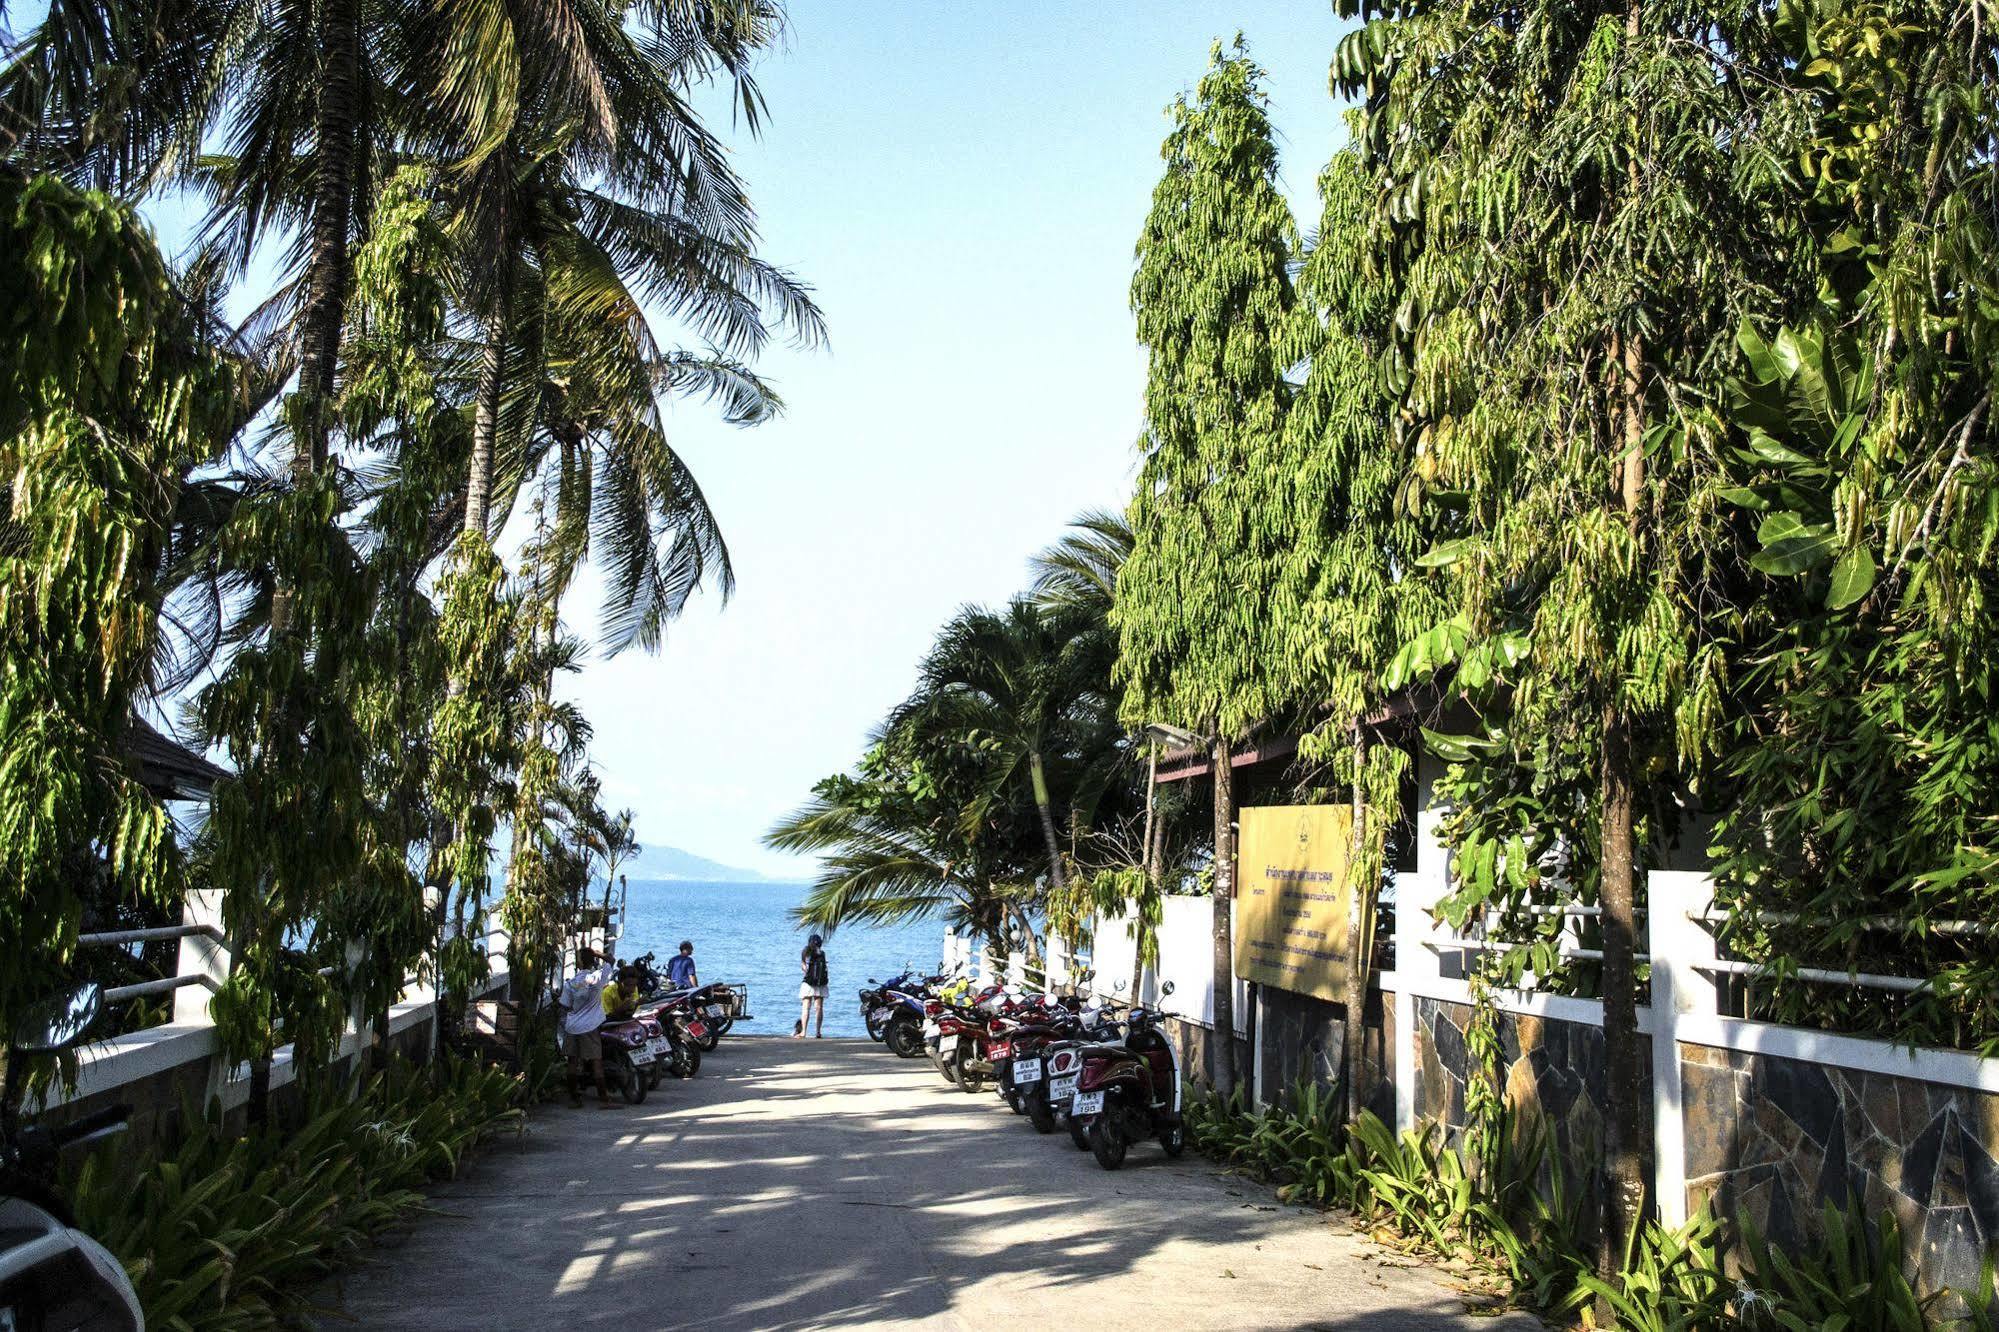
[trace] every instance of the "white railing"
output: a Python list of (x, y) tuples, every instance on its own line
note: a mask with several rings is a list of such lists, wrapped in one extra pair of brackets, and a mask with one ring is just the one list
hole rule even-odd
[[(1985, 1092), (1999, 1092), (1999, 1061), (1958, 1051), (1912, 1048), (1887, 1041), (1756, 1021), (1723, 1013), (1717, 977), (1775, 975), (1761, 964), (1720, 957), (1714, 932), (1721, 919), (1713, 908), (1711, 879), (1699, 872), (1655, 871), (1649, 875), (1644, 948), (1636, 957), (1650, 963), (1650, 1001), (1637, 1008), (1638, 1028), (1650, 1037), (1656, 1190), (1662, 1220), (1677, 1225), (1686, 1219), (1686, 1125), (1681, 1051), (1686, 1045), (1738, 1051)], [(1473, 1002), (1468, 982), (1445, 974), (1444, 960), (1511, 944), (1452, 931), (1434, 912), (1446, 888), (1438, 877), (1419, 874), (1397, 880), (1396, 968), (1379, 980), (1396, 1005), (1396, 1091), (1399, 1128), (1416, 1125), (1415, 1001), (1419, 997), (1461, 1004)], [(1487, 992), (1500, 1010), (1601, 1027), (1602, 1002), (1535, 991), (1531, 975), (1521, 988)], [(1792, 968), (1783, 974), (1794, 979), (1908, 994), (1928, 986), (1921, 978), (1819, 968)], [(1598, 914), (1595, 908), (1553, 905), (1540, 911), (1580, 920)], [(1600, 960), (1601, 950), (1563, 946), (1561, 956)]]
[[(209, 999), (229, 977), (231, 948), (222, 928), (220, 891), (196, 891), (186, 895), (182, 925), (84, 934), (78, 941), (88, 947), (122, 947), (171, 939), (180, 941), (174, 975), (105, 990), (107, 1003), (172, 992), (175, 1001), (169, 1021), (93, 1044), (80, 1053), (77, 1083), (58, 1099), (66, 1103), (114, 1091), (176, 1068), (205, 1064), (203, 1101), (218, 1100), (225, 1111), (239, 1107), (249, 1098), (248, 1068), (225, 1059), (209, 1010)], [(390, 1008), (389, 1027), (392, 1036), (433, 1018), (436, 991), (409, 976), (401, 999)], [(481, 993), (491, 993), (505, 982), (506, 933), (495, 926), (479, 938), (488, 953), (488, 975)], [(372, 1042), (367, 1013), (351, 1011), (333, 1057), (337, 1060), (352, 1056)], [(274, 1053), (270, 1083), (274, 1090), (293, 1081), (296, 1071), (290, 1044)], [(361, 961), (357, 946), (350, 945), (348, 966)]]

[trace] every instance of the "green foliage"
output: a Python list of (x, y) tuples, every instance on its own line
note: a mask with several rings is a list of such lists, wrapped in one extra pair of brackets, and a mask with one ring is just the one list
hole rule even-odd
[(354, 1088), (328, 1077), (308, 1083), (296, 1123), (229, 1137), (185, 1106), (182, 1123), (191, 1126), (181, 1141), (146, 1159), (99, 1152), (84, 1163), (67, 1188), (81, 1225), (125, 1263), (152, 1327), (190, 1330), (264, 1327), (309, 1313), (311, 1284), (353, 1257), (365, 1240), (420, 1208), (424, 1183), (456, 1172), (480, 1139), (519, 1120), (522, 1083), (504, 1070), (446, 1058), (433, 1069), (395, 1061)]
[(1287, 436), (1289, 341), (1297, 319), (1290, 265), (1299, 250), (1296, 228), (1276, 183), (1277, 160), (1259, 70), (1239, 39), (1232, 54), (1217, 44), (1195, 92), (1172, 105), (1173, 128), (1161, 151), (1166, 165), (1138, 243), (1131, 301), (1148, 364), (1141, 471), (1130, 515), (1133, 546), (1117, 580), (1113, 621), (1119, 637), (1116, 675), (1124, 720), (1137, 726), (1159, 721), (1204, 735), (1235, 735), (1302, 702), (1303, 683), (1279, 633), (1316, 572), (1320, 493), (1306, 489), (1289, 505), (1294, 478), (1312, 465), (1312, 443)]
[(0, 469), (10, 481), (0, 530), (0, 648), (8, 667), (0, 699), (0, 1030), (20, 1004), (50, 989), (75, 947), (83, 900), (78, 889), (97, 873), (95, 849), (119, 899), (162, 904), (179, 880), (179, 857), (166, 813), (128, 770), (121, 744), (159, 643), (156, 577), (181, 480), (219, 447), (234, 405), (235, 375), (205, 343), (197, 318), (174, 291), (149, 234), (128, 208), (0, 166), (0, 420)]

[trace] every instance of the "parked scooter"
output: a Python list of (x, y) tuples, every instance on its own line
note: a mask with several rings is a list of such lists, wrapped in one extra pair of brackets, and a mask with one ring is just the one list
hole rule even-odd
[[(1124, 1163), (1130, 1143), (1155, 1137), (1169, 1156), (1178, 1157), (1186, 1146), (1178, 1052), (1159, 1027), (1163, 1012), (1136, 1006), (1129, 1011), (1123, 1043), (1083, 1046), (1077, 1090), (1069, 1106), (1073, 1133), (1080, 1132), (1101, 1168), (1114, 1171)], [(1170, 981), (1161, 993), (1172, 993)]]
[(145, 1324), (138, 1297), (121, 1263), (102, 1245), (73, 1227), (73, 1218), (54, 1188), (57, 1159), (63, 1149), (99, 1140), (126, 1128), (130, 1108), (118, 1106), (52, 1129), (20, 1122), (20, 1071), (24, 1061), (53, 1054), (78, 1044), (102, 1008), (101, 990), (91, 983), (31, 1006), (17, 1024), (9, 1045), (4, 1080), (0, 1080), (0, 1328), (57, 1332), (143, 1332)]
[(604, 1023), (597, 1032), (601, 1044), (603, 1072), (606, 1083), (616, 1088), (629, 1104), (642, 1104), (651, 1088), (658, 1080), (654, 1067), (664, 1050), (656, 1028), (642, 1019), (636, 1018)]

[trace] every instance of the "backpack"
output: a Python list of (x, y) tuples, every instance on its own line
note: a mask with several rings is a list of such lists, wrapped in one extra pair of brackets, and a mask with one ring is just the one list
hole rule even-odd
[(826, 959), (823, 952), (815, 952), (808, 958), (805, 975), (806, 983), (816, 987), (826, 986), (829, 980)]

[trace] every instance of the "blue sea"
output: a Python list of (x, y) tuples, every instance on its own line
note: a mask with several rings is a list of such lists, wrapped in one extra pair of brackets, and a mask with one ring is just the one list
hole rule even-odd
[[(683, 938), (694, 941), (698, 973), (703, 982), (749, 983), (753, 1021), (736, 1025), (736, 1031), (789, 1034), (798, 1016), (799, 957), (809, 931), (799, 928), (789, 913), (808, 892), (804, 884), (632, 880), (629, 884), (624, 940), (617, 949), (621, 958), (656, 951), (661, 969)], [(899, 926), (846, 925), (828, 939), (829, 987), (824, 1029), (826, 1037), (866, 1035), (856, 995), (871, 977), (886, 979), (911, 962), (928, 970), (938, 963), (945, 924), (938, 920)]]

